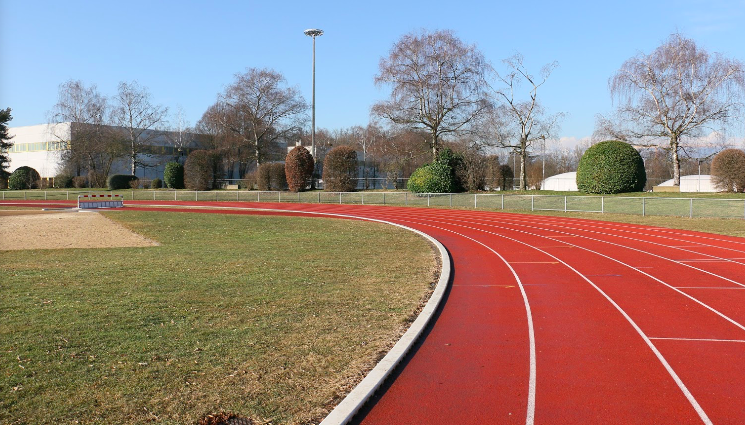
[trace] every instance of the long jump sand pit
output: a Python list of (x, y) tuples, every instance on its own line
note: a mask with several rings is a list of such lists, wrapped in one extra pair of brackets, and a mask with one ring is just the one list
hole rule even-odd
[(56, 249), (79, 248), (145, 247), (158, 245), (158, 243), (137, 234), (96, 212), (78, 212), (74, 210), (60, 211), (14, 210), (0, 210), (0, 250)]

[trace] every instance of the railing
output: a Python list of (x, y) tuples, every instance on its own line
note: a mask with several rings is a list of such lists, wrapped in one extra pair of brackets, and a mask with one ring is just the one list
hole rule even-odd
[[(610, 213), (649, 216), (712, 217), (721, 218), (745, 218), (745, 199), (697, 198), (594, 196), (531, 195), (525, 194), (466, 194), (416, 194), (401, 191), (395, 192), (375, 191), (363, 192), (329, 192), (319, 191), (299, 192), (230, 190), (202, 191), (162, 190), (125, 190), (105, 193), (120, 194), (127, 200), (172, 201), (274, 202), (413, 206), (480, 209), (494, 210), (584, 212), (601, 214)], [(54, 191), (30, 190), (26, 191), (0, 191), (2, 200), (65, 200), (76, 199), (79, 194), (97, 193), (90, 191)]]

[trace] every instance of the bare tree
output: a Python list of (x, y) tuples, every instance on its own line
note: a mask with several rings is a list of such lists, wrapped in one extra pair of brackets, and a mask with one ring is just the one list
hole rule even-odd
[(282, 74), (273, 70), (250, 68), (244, 73), (235, 75), (235, 80), (220, 97), (219, 103), (223, 103), (225, 110), (223, 125), (241, 140), (243, 146), (250, 146), (257, 167), (262, 163), (276, 142), (287, 139), (292, 135), (297, 134), (306, 121), (307, 104), (296, 87), (285, 87), (286, 81)]
[[(537, 141), (545, 141), (555, 135), (560, 121), (564, 115), (560, 113), (549, 115), (538, 100), (538, 90), (546, 81), (558, 64), (554, 62), (546, 65), (542, 68), (539, 76), (534, 76), (527, 71), (524, 65), (523, 55), (517, 54), (503, 61), (509, 70), (505, 73), (501, 74), (495, 70), (496, 82), (492, 89), (499, 105), (494, 111), (491, 125), (499, 147), (511, 149), (514, 154), (520, 158), (519, 190), (527, 190), (527, 161), (532, 145)], [(527, 99), (520, 98), (518, 91), (523, 82), (528, 84)]]
[(641, 144), (658, 144), (662, 139), (672, 155), (674, 185), (680, 185), (680, 148), (686, 141), (703, 135), (704, 130), (724, 130), (743, 109), (742, 97), (745, 86), (745, 70), (741, 62), (726, 58), (719, 54), (711, 54), (697, 46), (694, 41), (674, 33), (660, 46), (649, 55), (641, 53), (627, 60), (608, 82), (613, 99), (619, 101), (616, 123), (609, 119), (600, 119), (621, 139), (631, 140)]
[(58, 100), (49, 115), (50, 124), (70, 123), (70, 134), (52, 134), (62, 142), (67, 143), (67, 147), (62, 154), (62, 160), (69, 172), (77, 176), (88, 175), (89, 184), (96, 186), (104, 185), (112, 165), (115, 160), (122, 157), (125, 153), (119, 137), (108, 125), (109, 115), (109, 107), (107, 99), (99, 93), (95, 85), (87, 87), (79, 80), (69, 80), (59, 86)]
[(393, 47), (388, 57), (380, 60), (379, 73), (375, 78), (376, 85), (392, 84), (391, 99), (375, 104), (372, 109), (372, 113), (395, 124), (417, 129), (426, 129), (429, 133), (430, 148), (435, 159), (443, 136), (462, 133), (483, 114), (490, 109), (491, 104), (486, 97), (484, 77), (487, 65), (483, 55), (473, 46), (466, 45), (450, 31), (444, 30), (431, 33), (423, 31), (404, 35)]
[(116, 106), (113, 112), (114, 123), (124, 129), (132, 175), (135, 175), (137, 167), (145, 166), (144, 157), (150, 156), (147, 147), (156, 139), (162, 136), (162, 132), (157, 128), (165, 123), (169, 108), (152, 104), (150, 92), (144, 87), (142, 87), (134, 80), (130, 83), (124, 82), (119, 83), (117, 96), (115, 98)]
[(179, 106), (177, 109), (174, 119), (172, 121), (172, 125), (166, 135), (166, 140), (173, 148), (173, 159), (184, 162), (187, 154), (187, 148), (191, 145), (195, 138), (194, 129), (190, 127), (189, 122), (185, 119), (183, 109)]

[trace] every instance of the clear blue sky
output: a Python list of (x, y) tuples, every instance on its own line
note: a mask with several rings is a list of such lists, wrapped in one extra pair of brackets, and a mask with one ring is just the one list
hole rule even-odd
[(639, 52), (649, 53), (676, 30), (707, 49), (745, 62), (745, 0), (632, 0), (617, 2), (534, 1), (530, 2), (462, 1), (282, 1), (182, 1), (134, 0), (125, 2), (81, 1), (0, 0), (0, 108), (13, 108), (12, 127), (46, 123), (46, 114), (57, 101), (58, 85), (72, 78), (96, 85), (103, 95), (114, 96), (118, 82), (136, 80), (151, 91), (154, 102), (169, 107), (172, 113), (181, 107), (189, 124), (194, 125), (235, 75), (248, 67), (271, 68), (283, 73), (290, 85), (297, 86), (310, 103), (312, 43), (302, 32), (308, 28), (322, 28), (326, 33), (317, 40), (317, 126), (330, 129), (368, 124), (370, 105), (387, 97), (387, 90), (373, 84), (379, 60), (403, 34), (419, 29), (451, 29), (466, 43), (475, 44), (494, 65), (517, 52), (523, 53), (529, 68), (537, 73), (541, 66), (555, 60), (561, 64), (538, 95), (550, 112), (566, 112), (560, 135), (571, 139), (591, 136), (596, 115), (613, 109), (606, 82), (625, 60)]

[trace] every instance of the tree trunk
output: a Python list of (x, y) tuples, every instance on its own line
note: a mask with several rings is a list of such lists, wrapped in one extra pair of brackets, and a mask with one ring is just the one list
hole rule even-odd
[(521, 137), (520, 148), (520, 190), (524, 191), (527, 190), (527, 172), (526, 168), (527, 146), (527, 137)]
[(680, 186), (680, 161), (678, 152), (679, 146), (679, 141), (677, 135), (673, 135), (670, 140), (670, 144), (672, 155), (672, 160), (674, 169), (673, 178), (673, 186)]

